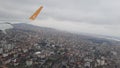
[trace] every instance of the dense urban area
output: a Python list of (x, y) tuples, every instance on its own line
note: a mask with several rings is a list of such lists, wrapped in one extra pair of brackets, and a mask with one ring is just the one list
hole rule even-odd
[(6, 29), (7, 34), (4, 34), (1, 30), (0, 33), (0, 68), (120, 68), (120, 43), (115, 41), (92, 37), (82, 35), (74, 34), (66, 32), (48, 28), (37, 27), (29, 25), (25, 25), (25, 24), (20, 26), (20, 24), (18, 25), (14, 25), (15, 28), (7, 30)]

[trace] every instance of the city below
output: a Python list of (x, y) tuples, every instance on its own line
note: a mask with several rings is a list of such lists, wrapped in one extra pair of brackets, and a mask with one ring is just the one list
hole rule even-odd
[(6, 29), (6, 32), (0, 31), (0, 68), (120, 68), (120, 43), (119, 41), (104, 39), (106, 38), (99, 38), (91, 36), (76, 34), (71, 33), (54, 29), (41, 27), (35, 26), (28, 24), (20, 23), (22, 24), (13, 24), (11, 25), (15, 28), (10, 29)]

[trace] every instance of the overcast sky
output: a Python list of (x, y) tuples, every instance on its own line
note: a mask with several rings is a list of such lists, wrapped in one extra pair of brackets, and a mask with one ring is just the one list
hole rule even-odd
[(36, 20), (32, 22), (27, 22), (32, 24), (41, 26), (46, 27), (54, 28), (67, 31), (79, 33), (83, 32), (84, 33), (89, 33), (102, 35), (113, 36), (120, 37), (120, 30), (119, 32), (120, 26), (120, 0), (0, 0), (0, 20), (17, 20), (17, 19), (21, 20), (20, 23), (21, 23), (25, 22), (23, 21), (24, 19), (28, 20), (29, 16), (31, 16), (34, 11), (39, 8), (40, 5), (43, 5), (44, 7), (44, 8), (41, 13)]

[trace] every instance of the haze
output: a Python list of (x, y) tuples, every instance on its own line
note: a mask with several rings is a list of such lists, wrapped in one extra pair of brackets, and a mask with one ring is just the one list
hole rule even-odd
[[(59, 1), (55, 0), (0, 0), (0, 19), (2, 20), (6, 20), (7, 22), (10, 20), (21, 20), (19, 21), (15, 21), (18, 23), (30, 23), (34, 25), (42, 26), (43, 27), (48, 27), (63, 30), (76, 33), (89, 33), (93, 34), (104, 35), (111, 36), (120, 37), (120, 31), (119, 33), (120, 25), (119, 21), (120, 13), (120, 0), (57, 0)], [(41, 5), (45, 6), (42, 12), (39, 16), (36, 21), (30, 22), (26, 21), (27, 19), (28, 21), (29, 16), (31, 16), (36, 9)], [(23, 21), (24, 19), (25, 21)]]

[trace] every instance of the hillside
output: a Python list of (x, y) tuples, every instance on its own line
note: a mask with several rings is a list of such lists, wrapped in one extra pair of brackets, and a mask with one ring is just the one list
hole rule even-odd
[[(51, 68), (68, 68), (72, 67), (77, 68), (84, 68), (88, 67), (86, 66), (87, 64), (89, 68), (91, 67), (94, 68), (113, 68), (117, 67), (120, 68), (119, 63), (120, 65), (120, 43), (116, 41), (104, 39), (105, 38), (100, 38), (88, 35), (78, 34), (71, 33), (63, 31), (60, 31), (55, 29), (40, 27), (21, 23), (23, 24), (13, 24), (14, 27), (15, 28), (6, 30), (7, 34), (4, 34), (1, 30), (0, 33), (0, 67), (5, 66), (9, 68)], [(102, 65), (101, 63), (102, 61)]]
[[(92, 41), (93, 43), (103, 43), (105, 42), (111, 45), (111, 46), (112, 44), (115, 45), (116, 44), (119, 45), (120, 44), (120, 42), (114, 40), (111, 40), (111, 39), (107, 39), (107, 37), (103, 36), (103, 37), (99, 37), (99, 35), (98, 35), (98, 38), (97, 35), (94, 36), (94, 35), (89, 35), (89, 34), (74, 34), (74, 33), (69, 33), (70, 32), (60, 31), (60, 30), (52, 29), (52, 28), (45, 28), (45, 27), (34, 26), (35, 25), (25, 24), (26, 23), (14, 24), (13, 26), (15, 27), (15, 29), (20, 29), (25, 31), (33, 31), (38, 33), (43, 32), (49, 35), (49, 34), (61, 34), (61, 35), (67, 35), (71, 37), (73, 36), (74, 39), (76, 37), (80, 39), (83, 39), (83, 40), (89, 40), (89, 41)], [(105, 37), (105, 38), (104, 38)]]

